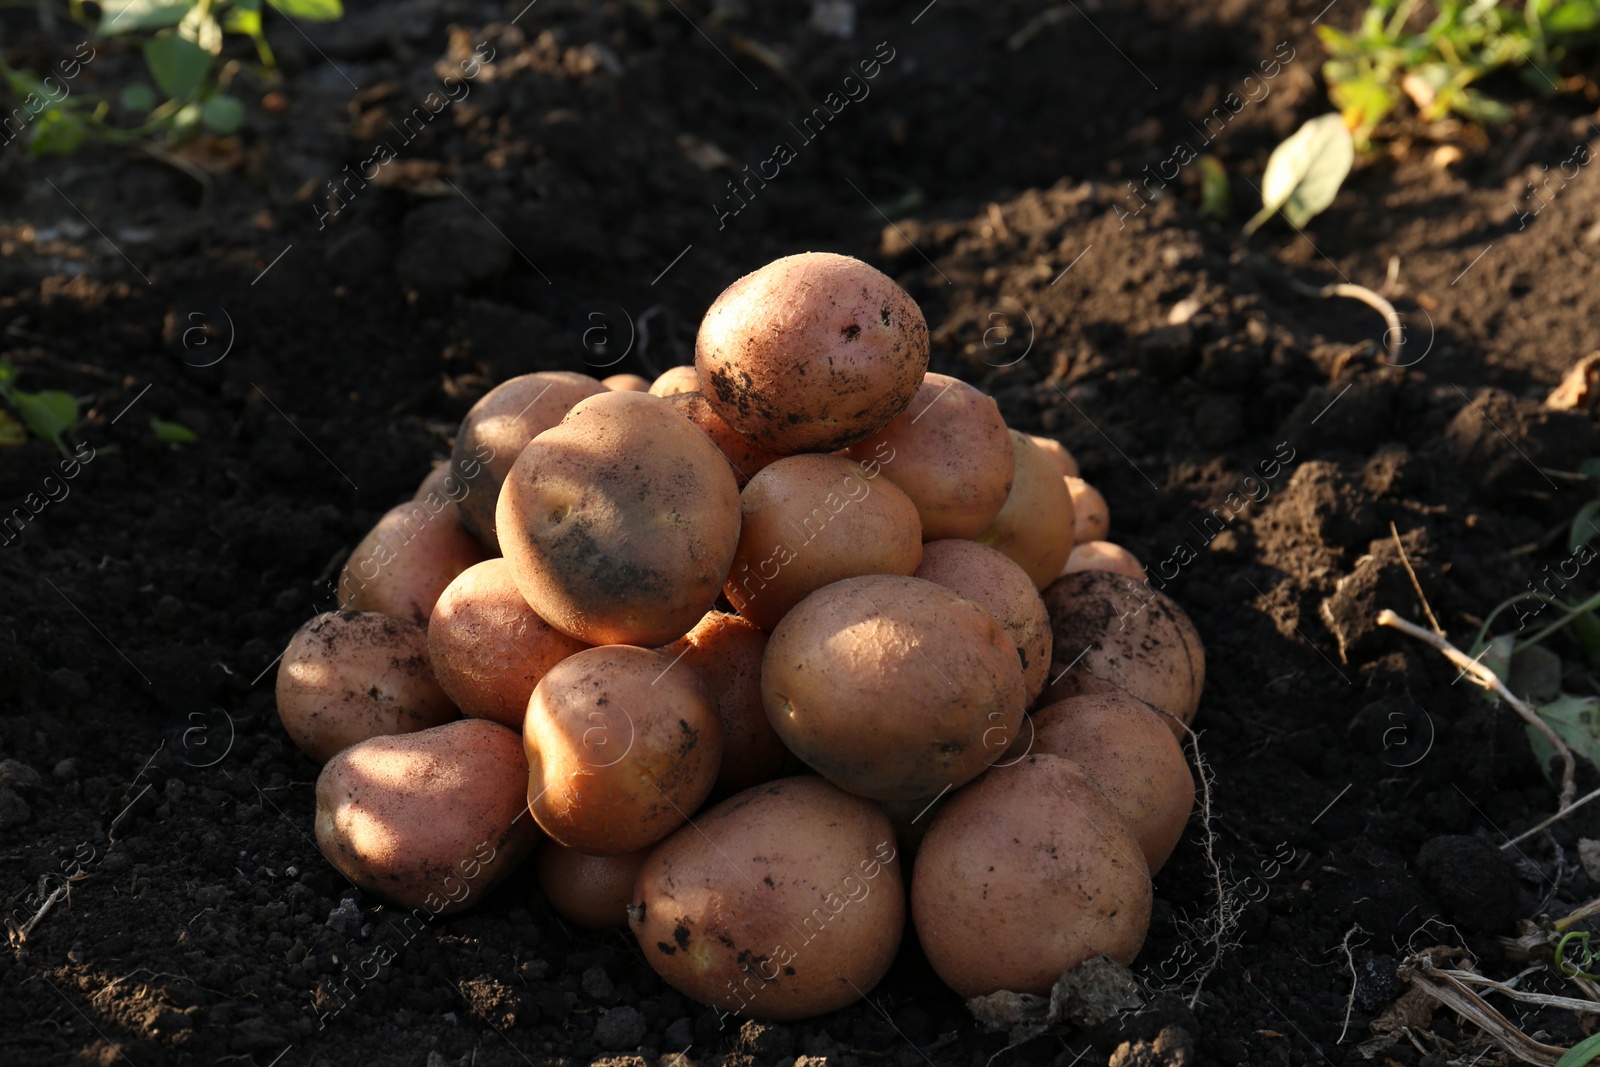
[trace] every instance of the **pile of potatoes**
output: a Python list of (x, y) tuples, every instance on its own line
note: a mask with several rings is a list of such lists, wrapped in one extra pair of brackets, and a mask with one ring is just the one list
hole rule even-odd
[(909, 921), (934, 971), (963, 997), (1008, 990), (1045, 995), (1063, 972), (1098, 954), (1131, 963), (1150, 923), (1151, 882), (1190, 818), (1195, 786), (1180, 745), (1204, 685), (1204, 651), (1185, 613), (1146, 583), (1137, 560), (1105, 539), (1109, 512), (1061, 444), (1008, 429), (993, 399), (959, 379), (928, 372), (928, 327), (914, 300), (888, 277), (849, 256), (811, 253), (783, 258), (733, 283), (703, 318), (693, 364), (655, 380), (541, 371), (494, 387), (466, 415), (450, 458), (356, 547), (339, 580), (341, 610), (312, 618), (291, 640), (277, 675), (277, 709), (294, 744), (323, 766), (316, 788), (316, 840), (329, 861), (360, 888), (428, 916), (468, 908), (536, 851), (537, 878), (555, 912), (582, 927), (630, 926), (647, 961), (677, 990), (729, 1013), (780, 1021), (826, 1013), (865, 995), (888, 971)]

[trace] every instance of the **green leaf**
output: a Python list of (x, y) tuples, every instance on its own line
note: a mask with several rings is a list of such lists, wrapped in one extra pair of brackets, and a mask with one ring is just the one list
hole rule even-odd
[(101, 33), (109, 36), (176, 26), (193, 6), (193, 0), (102, 0), (103, 15), (99, 28)]
[(66, 155), (76, 151), (88, 140), (90, 133), (88, 126), (75, 114), (68, 110), (60, 108), (51, 108), (40, 115), (34, 127), (29, 144), (30, 155), (37, 157), (52, 154)]
[(1600, 1033), (1588, 1038), (1569, 1049), (1556, 1063), (1554, 1067), (1588, 1067), (1600, 1058)]
[(148, 421), (156, 437), (161, 441), (176, 444), (193, 444), (198, 442), (199, 438), (193, 431), (180, 423), (163, 420), (154, 416)]
[(1543, 27), (1547, 33), (1583, 33), (1594, 29), (1600, 22), (1600, 6), (1590, 0), (1569, 0), (1548, 13), (1541, 19)]
[(1203, 216), (1218, 219), (1226, 219), (1231, 213), (1232, 208), (1230, 191), (1226, 169), (1219, 159), (1213, 155), (1207, 154), (1198, 159), (1201, 188), (1199, 213)]
[(223, 18), (223, 26), (229, 32), (254, 37), (259, 36), (262, 31), (262, 17), (259, 10), (236, 8), (226, 12)]
[(202, 84), (210, 67), (211, 56), (196, 43), (171, 33), (167, 33), (154, 37), (145, 43), (143, 50), (147, 64), (159, 88), (171, 99), (185, 100), (192, 96)]
[(1582, 506), (1573, 518), (1570, 528), (1568, 543), (1568, 552), (1574, 552), (1600, 535), (1600, 524), (1595, 521), (1600, 512), (1600, 500), (1592, 500)]
[(1592, 612), (1586, 612), (1573, 618), (1570, 624), (1573, 635), (1584, 650), (1586, 662), (1593, 668), (1600, 668), (1600, 619)]
[[(1600, 696), (1580, 697), (1562, 693), (1557, 699), (1534, 707), (1537, 713), (1575, 754), (1593, 761), (1600, 760), (1600, 701)], [(1527, 731), (1534, 754), (1547, 780), (1554, 784), (1549, 771), (1550, 763), (1557, 753), (1540, 731), (1528, 726)]]
[(79, 407), (75, 398), (69, 393), (52, 390), (30, 393), (13, 390), (9, 398), (22, 420), (35, 435), (56, 444), (58, 448), (63, 448), (62, 435), (77, 425), (79, 420)]
[(229, 134), (235, 132), (241, 125), (245, 112), (243, 103), (235, 97), (221, 94), (213, 96), (202, 105), (201, 120), (207, 127), (220, 134)]
[(143, 82), (135, 82), (124, 87), (119, 95), (119, 104), (127, 111), (138, 113), (147, 113), (156, 106), (155, 90), (148, 84)]
[(1262, 181), (1263, 209), (1245, 228), (1246, 237), (1280, 209), (1293, 227), (1301, 229), (1315, 216), (1331, 205), (1354, 160), (1353, 139), (1342, 115), (1334, 112), (1310, 120), (1275, 149), (1269, 159)]
[(268, 0), (272, 7), (289, 17), (316, 21), (332, 21), (342, 17), (343, 11), (341, 0)]
[(0, 447), (13, 447), (22, 445), (27, 441), (26, 432), (22, 424), (5, 411), (0, 410)]
[(1600, 481), (1600, 457), (1587, 459), (1583, 461), (1578, 465), (1577, 472), (1593, 480)]

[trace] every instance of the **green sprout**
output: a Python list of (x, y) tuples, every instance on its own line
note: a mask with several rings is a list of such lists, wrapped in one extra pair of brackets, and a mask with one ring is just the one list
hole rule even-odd
[(70, 393), (54, 390), (27, 392), (17, 388), (15, 382), (19, 372), (11, 363), (0, 360), (0, 396), (15, 410), (23, 425), (38, 438), (52, 442), (64, 457), (70, 455), (65, 441), (80, 424), (80, 408), (78, 402)]

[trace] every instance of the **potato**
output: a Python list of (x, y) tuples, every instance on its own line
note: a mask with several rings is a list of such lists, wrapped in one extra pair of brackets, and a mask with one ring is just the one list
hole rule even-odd
[(650, 848), (615, 856), (594, 856), (571, 849), (552, 841), (540, 848), (535, 861), (539, 883), (554, 911), (563, 918), (585, 928), (597, 930), (628, 925), (628, 913), (638, 872), (652, 852)]
[(797, 1020), (836, 1010), (867, 994), (889, 970), (904, 931), (905, 907), (901, 870), (888, 817), (872, 803), (846, 794), (814, 777), (799, 777), (755, 787), (720, 803), (666, 840), (650, 856), (638, 876), (629, 921), (648, 962), (670, 985), (695, 1000), (756, 1020)]
[(709, 795), (720, 769), (723, 745), (718, 715), (697, 675), (687, 670), (673, 670), (671, 660), (662, 653), (632, 646), (618, 645), (588, 649), (562, 661), (545, 674), (532, 693), (522, 733), (529, 765), (527, 803), (540, 827), (559, 844), (593, 854), (614, 855), (634, 851), (660, 840), (687, 819)]
[(741, 436), (719, 416), (702, 394), (696, 391), (676, 393), (668, 397), (670, 404), (701, 429), (727, 460), (734, 472), (738, 486), (742, 489), (755, 474), (781, 457), (754, 444)]
[(460, 522), (458, 503), (467, 493), (466, 482), (455, 472), (448, 460), (434, 466), (415, 492), (413, 500), (428, 507), (431, 512), (448, 514), (455, 522)]
[(497, 557), (468, 568), (444, 591), (429, 621), (427, 634), (428, 654), (439, 684), (465, 715), (491, 719), (520, 732), (533, 689), (546, 672), (557, 663), (589, 646), (551, 627), (530, 608), (514, 583), (508, 562)]
[(1061, 572), (1062, 575), (1087, 570), (1099, 570), (1122, 575), (1140, 581), (1145, 581), (1147, 577), (1145, 568), (1129, 550), (1110, 542), (1095, 540), (1079, 543), (1074, 546)]
[(741, 526), (739, 543), (724, 593), (739, 613), (769, 632), (804, 596), (842, 579), (874, 574), (911, 575), (921, 561), (923, 550), (917, 509), (908, 496), (885, 478), (868, 479), (859, 464), (838, 455), (804, 454), (779, 460), (758, 473), (741, 494)]
[(1036, 435), (1028, 435), (1031, 441), (1052, 460), (1061, 475), (1075, 477), (1080, 475), (1079, 464), (1068, 449), (1057, 440)]
[(1014, 464), (1012, 440), (993, 399), (956, 378), (929, 373), (909, 406), (878, 432), (848, 449), (848, 456), (865, 463), (876, 458), (886, 476), (912, 499), (918, 509), (924, 539), (974, 538), (994, 520), (1005, 503), (1012, 484)]
[(436, 681), (428, 661), (426, 632), (414, 622), (377, 612), (320, 613), (296, 632), (280, 661), (275, 685), (277, 712), (293, 743), (320, 764), (347, 747), (372, 737), (424, 730), (456, 719), (459, 713)]
[(857, 259), (830, 253), (808, 253), (779, 259), (731, 284), (714, 302), (701, 323), (694, 357), (700, 389), (725, 421), (751, 441), (773, 453), (832, 452), (870, 436), (906, 408), (924, 378), (929, 356), (928, 330), (920, 308), (892, 279)]
[(763, 657), (768, 641), (767, 634), (749, 620), (733, 614), (712, 610), (683, 638), (658, 650), (671, 659), (675, 669), (690, 669), (700, 678), (716, 708), (723, 740), (723, 753), (714, 791), (728, 795), (770, 780), (781, 774), (793, 759), (767, 719), (761, 699), (760, 680)]
[(833, 783), (857, 795), (884, 801), (929, 797), (970, 780), (1011, 746), (1022, 719), (1027, 697), (1016, 645), (992, 614), (943, 586), (914, 577), (875, 575), (828, 585), (800, 602), (772, 631), (762, 670), (762, 698), (770, 722), (793, 753)]
[(1109, 531), (1109, 511), (1104, 497), (1092, 486), (1081, 478), (1067, 475), (1064, 480), (1072, 499), (1075, 519), (1073, 537), (1074, 544), (1104, 540)]
[(712, 607), (727, 575), (739, 537), (739, 495), (734, 476), (724, 457), (694, 425), (659, 397), (633, 392), (605, 392), (580, 401), (561, 423), (525, 447), (506, 480), (497, 512), (502, 548), (518, 587), (533, 609), (554, 627), (586, 643), (658, 646), (681, 637)]
[(649, 392), (652, 384), (650, 380), (636, 374), (624, 373), (610, 376), (602, 380), (602, 384), (612, 391), (630, 391)]
[(1052, 679), (1043, 699), (1052, 703), (1082, 694), (1122, 690), (1179, 720), (1167, 724), (1180, 739), (1196, 714), (1205, 678), (1205, 650), (1191, 621), (1178, 605), (1146, 583), (1104, 571), (1088, 570), (1065, 575), (1045, 589), (1042, 596), (1050, 615), (1053, 634)]
[(340, 752), (323, 767), (316, 784), (315, 834), (318, 846), (330, 863), (361, 889), (428, 916), (416, 916), (422, 923), (435, 914), (459, 912), (476, 904), (521, 863), (536, 845), (540, 836), (524, 805), (525, 762), (516, 733), (484, 719), (465, 719), (413, 734), (370, 738)]
[(1147, 934), (1152, 904), (1151, 882), (1138, 844), (1112, 804), (1073, 761), (1051, 755), (1029, 755), (1013, 767), (997, 768), (951, 796), (936, 815), (920, 847), (912, 878), (911, 903), (914, 926), (932, 969), (959, 995), (967, 999), (1004, 990), (1047, 997), (1063, 972), (1102, 952), (1125, 966), (1134, 960)]
[(1038, 588), (1042, 588), (1058, 577), (1070, 553), (1069, 538), (1075, 537), (1075, 523), (1072, 498), (1055, 464), (1025, 435), (1010, 430), (1015, 466), (1012, 486), (1004, 505), (991, 523), (974, 539), (1000, 551), (1021, 565)]
[(1159, 713), (1127, 693), (1088, 694), (1051, 704), (1033, 713), (1035, 739), (1030, 753), (1055, 755), (1073, 760), (1105, 794), (1134, 835), (1151, 874), (1159, 871), (1180, 839), (1193, 809), (1195, 784), (1179, 744)]
[(1018, 650), (1028, 705), (1040, 695), (1048, 678), (1051, 643), (1049, 614), (1033, 582), (1017, 563), (992, 547), (965, 540), (949, 539), (925, 543), (922, 562), (914, 576), (937, 583), (984, 607), (1000, 623)]
[(461, 572), (486, 558), (485, 550), (451, 512), (414, 501), (390, 509), (356, 547), (341, 571), (338, 586), (340, 608), (349, 611), (379, 611), (425, 625), (443, 591)]
[(683, 393), (699, 391), (700, 386), (695, 366), (690, 365), (682, 365), (669, 368), (653, 381), (648, 390), (651, 394), (664, 398)]
[(468, 486), (467, 495), (459, 502), (464, 527), (490, 548), (499, 551), (496, 518), (497, 500), (504, 480), (523, 448), (538, 434), (560, 422), (564, 416), (580, 399), (606, 391), (606, 387), (592, 377), (572, 372), (539, 372), (512, 378), (487, 392), (469, 411), (459, 428), (452, 455), (452, 465)]

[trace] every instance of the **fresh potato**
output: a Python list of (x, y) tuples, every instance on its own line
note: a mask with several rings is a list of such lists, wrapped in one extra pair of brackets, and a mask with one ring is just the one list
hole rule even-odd
[(527, 769), (516, 733), (486, 719), (466, 719), (412, 734), (370, 738), (340, 752), (324, 766), (317, 780), (315, 830), (318, 847), (333, 866), (361, 889), (415, 911), (426, 908), (428, 916), (461, 911), (478, 903), (532, 851), (540, 837), (522, 799)]
[(678, 641), (659, 649), (679, 669), (691, 670), (700, 678), (717, 709), (723, 740), (723, 755), (714, 791), (728, 795), (770, 780), (780, 775), (793, 759), (765, 716), (760, 689), (761, 668), (768, 635), (748, 619), (714, 610)]
[(1063, 972), (1102, 952), (1120, 964), (1130, 965), (1144, 941), (1152, 911), (1152, 885), (1139, 846), (1114, 806), (1073, 761), (1050, 755), (1029, 755), (1012, 767), (997, 768), (950, 797), (936, 815), (920, 847), (912, 877), (911, 902), (914, 926), (932, 969), (959, 995), (967, 999), (1004, 990), (1047, 997)]
[(610, 376), (602, 380), (602, 384), (612, 391), (628, 391), (649, 392), (652, 384), (650, 380), (636, 374), (624, 373)]
[(434, 466), (418, 488), (412, 500), (425, 505), (434, 514), (443, 513), (460, 523), (459, 501), (468, 493), (466, 483), (455, 471), (448, 460)]
[(1050, 613), (1053, 635), (1052, 681), (1043, 699), (1050, 704), (1078, 695), (1120, 689), (1179, 720), (1167, 724), (1179, 738), (1196, 714), (1205, 678), (1205, 650), (1191, 621), (1177, 604), (1145, 583), (1105, 571), (1089, 570), (1065, 575), (1045, 589), (1042, 597)]
[(741, 535), (724, 593), (740, 614), (769, 632), (805, 596), (838, 580), (872, 574), (911, 574), (921, 561), (923, 550), (917, 509), (908, 496), (885, 478), (867, 479), (859, 464), (838, 455), (802, 454), (779, 460), (759, 472), (741, 494)]
[(504, 480), (524, 447), (537, 435), (556, 425), (580, 399), (606, 391), (606, 386), (591, 377), (573, 372), (539, 372), (512, 378), (486, 393), (469, 411), (457, 433), (451, 465), (464, 480), (469, 490), (459, 503), (464, 527), (488, 547), (499, 552), (496, 518), (497, 501)]
[(1094, 541), (1103, 541), (1109, 532), (1109, 511), (1104, 497), (1091, 485), (1082, 479), (1074, 476), (1067, 476), (1064, 480), (1072, 500), (1074, 517), (1073, 536), (1074, 545)]
[(717, 298), (703, 319), (695, 348), (699, 387), (724, 420), (756, 445), (778, 454), (837, 451), (879, 430), (907, 406), (923, 379), (930, 353), (926, 321), (914, 300), (890, 278), (859, 260), (831, 253), (808, 253), (782, 258), (736, 281)]
[(582, 927), (596, 930), (628, 926), (628, 913), (638, 872), (652, 852), (650, 848), (615, 856), (596, 856), (580, 852), (551, 841), (540, 848), (536, 860), (538, 881), (553, 909), (558, 915)]
[(1036, 435), (1028, 435), (1031, 441), (1035, 445), (1050, 458), (1062, 476), (1078, 477), (1080, 473), (1079, 464), (1068, 449), (1057, 440)]
[(316, 762), (325, 762), (341, 750), (372, 737), (423, 730), (458, 718), (457, 711), (436, 681), (428, 661), (426, 632), (414, 622), (378, 612), (329, 612), (314, 617), (295, 634), (280, 661), (276, 681), (276, 705), (281, 720), (293, 743)]
[(1122, 575), (1140, 581), (1145, 581), (1147, 577), (1145, 569), (1138, 559), (1128, 550), (1111, 542), (1095, 540), (1079, 543), (1074, 546), (1061, 572), (1062, 575), (1087, 570), (1099, 570)]
[(947, 539), (924, 544), (922, 562), (915, 572), (915, 577), (937, 583), (984, 607), (1002, 626), (1018, 650), (1028, 705), (1040, 695), (1048, 678), (1051, 644), (1049, 614), (1031, 578), (1016, 562), (992, 547), (960, 539)]
[(486, 558), (484, 548), (448, 510), (432, 510), (425, 504), (414, 501), (390, 509), (356, 547), (341, 572), (338, 587), (340, 608), (349, 611), (375, 611), (401, 617), (425, 626), (442, 592), (461, 572)]
[(791, 751), (833, 783), (857, 795), (884, 801), (929, 797), (970, 780), (1010, 747), (1023, 717), (1027, 694), (1015, 643), (984, 607), (932, 582), (913, 577), (874, 575), (828, 585), (800, 602), (772, 631), (762, 670), (762, 697), (769, 720)]
[(742, 489), (756, 473), (782, 457), (778, 454), (767, 451), (744, 438), (721, 418), (703, 395), (697, 391), (674, 393), (667, 399), (677, 410), (702, 430), (728, 461), (734, 472), (738, 486)]
[(682, 365), (669, 368), (651, 383), (648, 392), (659, 397), (666, 398), (678, 394), (698, 391), (700, 386), (695, 366), (690, 365)]
[(1042, 588), (1058, 577), (1070, 553), (1069, 538), (1075, 536), (1075, 523), (1072, 498), (1055, 464), (1025, 435), (1010, 430), (1015, 464), (1013, 483), (1005, 503), (996, 517), (975, 539), (1000, 551), (1023, 567), (1037, 588)]
[(562, 845), (592, 854), (615, 855), (641, 849), (663, 838), (688, 818), (709, 795), (720, 769), (723, 744), (717, 713), (699, 677), (689, 670), (673, 670), (671, 659), (659, 652), (631, 646), (617, 645), (588, 649), (566, 659), (547, 672), (533, 691), (522, 731), (529, 765), (527, 802), (542, 830)]
[(466, 716), (488, 718), (520, 732), (534, 686), (552, 666), (589, 646), (553, 628), (530, 608), (513, 581), (510, 566), (503, 558), (493, 558), (465, 570), (442, 594), (429, 621), (427, 635), (429, 657), (439, 684)]
[(903, 882), (889, 819), (877, 806), (811, 777), (787, 778), (740, 793), (699, 816), (660, 845), (639, 872), (629, 921), (648, 962), (668, 983), (687, 996), (730, 1013), (761, 1020), (797, 1020), (836, 1010), (867, 994), (889, 970), (902, 936), (905, 918)]
[(1193, 808), (1195, 784), (1181, 748), (1162, 715), (1127, 693), (1107, 693), (1078, 696), (1041, 708), (1032, 716), (1035, 734), (1031, 754), (1049, 754), (1071, 759), (1105, 794), (1134, 835), (1152, 875), (1161, 869), (1182, 835)]
[(992, 398), (954, 377), (929, 373), (909, 406), (875, 434), (849, 448), (847, 455), (862, 462), (881, 461), (883, 474), (910, 497), (918, 509), (924, 539), (974, 538), (993, 522), (1005, 503), (1012, 486), (1014, 463), (1012, 439)]
[(580, 401), (560, 424), (525, 447), (506, 480), (497, 512), (502, 547), (519, 590), (538, 614), (556, 628), (585, 643), (658, 646), (681, 637), (712, 607), (727, 575), (739, 538), (739, 492), (731, 468), (716, 447), (666, 400), (635, 392), (605, 392)]

